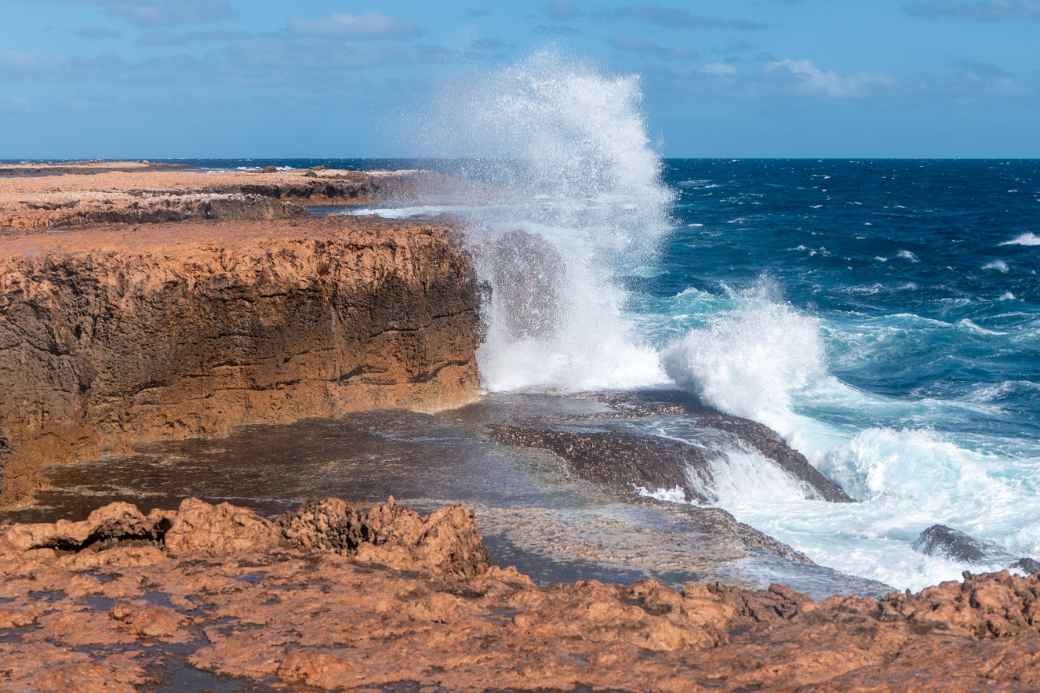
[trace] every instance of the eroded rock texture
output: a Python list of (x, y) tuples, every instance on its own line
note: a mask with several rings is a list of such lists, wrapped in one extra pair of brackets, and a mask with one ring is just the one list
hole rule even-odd
[(231, 505), (212, 506), (189, 498), (177, 510), (141, 514), (125, 503), (106, 506), (83, 522), (8, 527), (0, 533), (0, 684), (10, 689), (127, 691), (166, 685), (185, 669), (216, 687), (222, 677), (294, 690), (371, 689), (399, 685), (426, 690), (515, 690), (728, 691), (768, 690), (905, 691), (1033, 690), (1040, 686), (1040, 575), (1018, 578), (1003, 572), (942, 584), (915, 595), (896, 593), (883, 598), (837, 597), (818, 603), (779, 585), (762, 592), (693, 582), (676, 591), (651, 580), (624, 586), (590, 581), (539, 588), (516, 570), (489, 566), (470, 512), (455, 505), (425, 518), (389, 502), (364, 511), (332, 498), (316, 502), (272, 521)]
[(476, 286), (470, 260), (448, 225), (331, 218), (258, 222), (226, 222), (107, 227), (49, 235), (29, 235), (0, 239), (0, 426), (0, 461), (5, 467), (4, 499), (19, 500), (32, 490), (39, 465), (124, 449), (140, 441), (226, 434), (236, 424), (286, 422), (378, 407), (430, 410), (462, 404), (478, 393), (475, 353), (479, 333)]

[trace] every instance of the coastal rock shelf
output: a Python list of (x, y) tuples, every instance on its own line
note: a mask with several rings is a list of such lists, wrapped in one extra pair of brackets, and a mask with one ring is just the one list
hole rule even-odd
[(10, 165), (0, 168), (0, 235), (106, 223), (150, 223), (215, 219), (275, 219), (305, 216), (307, 206), (367, 204), (386, 199), (401, 201), (414, 198), (420, 190), (431, 191), (444, 184), (443, 177), (426, 171), (366, 172), (339, 170), (200, 171), (174, 165), (151, 166), (133, 162), (113, 162), (94, 164), (71, 163), (62, 165)]
[(675, 590), (652, 580), (623, 585), (589, 581), (541, 587), (516, 569), (490, 566), (470, 510), (453, 505), (425, 518), (390, 501), (364, 510), (330, 498), (268, 520), (244, 508), (186, 499), (177, 510), (143, 513), (124, 502), (98, 509), (84, 522), (7, 526), (0, 534), (0, 679), (9, 689), (134, 691), (142, 688), (170, 690), (407, 690), (456, 691), (515, 690), (732, 691), (801, 689), (855, 691), (936, 690), (1033, 690), (1040, 684), (1040, 576), (1016, 577), (1004, 572), (945, 583), (916, 594), (893, 593), (880, 598), (836, 597), (817, 602), (777, 584), (764, 591), (693, 582)]
[(141, 441), (225, 434), (239, 424), (287, 422), (373, 408), (439, 409), (466, 403), (477, 395), (478, 293), (470, 259), (450, 225), (333, 218), (299, 220), (212, 222), (97, 227), (54, 234), (26, 234), (0, 238), (0, 459), (4, 468), (4, 500), (21, 501), (33, 490), (40, 465), (126, 450)]

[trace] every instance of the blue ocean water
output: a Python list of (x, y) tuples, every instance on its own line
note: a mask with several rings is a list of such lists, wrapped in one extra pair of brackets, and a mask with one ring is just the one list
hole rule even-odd
[(923, 558), (905, 549), (923, 527), (939, 521), (998, 542), (1023, 555), (1040, 550), (1040, 161), (665, 160), (664, 181), (678, 192), (672, 211), (674, 226), (662, 242), (656, 274), (627, 280), (638, 324), (662, 351), (667, 373), (723, 409), (770, 424), (863, 502), (852, 508), (820, 508), (818, 503), (791, 502), (785, 493), (749, 494), (752, 479), (737, 487), (728, 505), (739, 517), (802, 548), (819, 561), (901, 586), (916, 587), (955, 575), (963, 567)]
[[(839, 505), (817, 500), (749, 450), (735, 450), (717, 462), (715, 498), (740, 519), (798, 548), (823, 565), (912, 589), (956, 577), (969, 566), (912, 551), (912, 542), (925, 527), (940, 522), (1003, 545), (1014, 554), (1040, 556), (1040, 180), (1040, 161), (663, 160), (658, 182), (646, 183), (647, 174), (619, 185), (613, 172), (595, 186), (554, 178), (544, 188), (521, 183), (505, 200), (441, 200), (422, 206), (351, 211), (390, 217), (460, 213), (480, 234), (519, 228), (545, 237), (569, 260), (558, 334), (542, 342), (496, 340), (494, 328), (481, 356), (485, 386), (490, 390), (665, 386), (688, 389), (716, 408), (770, 425), (861, 502)], [(467, 162), (343, 160), (250, 160), (188, 163), (217, 167), (430, 168), (466, 173)], [(652, 433), (682, 439), (682, 428), (664, 420)], [(628, 166), (629, 152), (610, 159)]]

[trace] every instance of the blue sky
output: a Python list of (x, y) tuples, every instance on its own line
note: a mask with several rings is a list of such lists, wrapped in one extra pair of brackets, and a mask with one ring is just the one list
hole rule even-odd
[(499, 68), (547, 46), (598, 65), (604, 72), (641, 74), (648, 130), (666, 156), (776, 157), (869, 156), (1040, 157), (1040, 0), (765, 0), (626, 2), (569, 0), (523, 3), (309, 0), (0, 0), (0, 157), (166, 157), (407, 156), (416, 152), (407, 132), (414, 115), (453, 82)]

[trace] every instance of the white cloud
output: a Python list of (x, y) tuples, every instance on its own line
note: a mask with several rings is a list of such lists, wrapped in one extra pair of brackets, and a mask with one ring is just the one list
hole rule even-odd
[(720, 62), (714, 62), (700, 66), (699, 71), (705, 74), (721, 77), (734, 77), (737, 73), (737, 67), (732, 64)]
[(235, 13), (228, 0), (60, 0), (67, 4), (93, 6), (101, 9), (112, 15), (135, 25), (151, 27), (203, 23), (233, 18)]
[(360, 14), (338, 14), (314, 20), (308, 20), (296, 18), (290, 20), (289, 25), (290, 30), (296, 33), (316, 35), (343, 37), (357, 39), (398, 39), (414, 37), (419, 34), (418, 28), (413, 24), (398, 18), (375, 12)]
[(784, 75), (794, 80), (799, 90), (804, 93), (821, 95), (836, 98), (859, 98), (865, 96), (870, 90), (892, 86), (895, 80), (885, 75), (869, 73), (855, 73), (843, 75), (837, 72), (820, 69), (810, 60), (785, 59), (768, 63), (765, 68), (767, 73)]
[(917, 0), (918, 1), (904, 3), (904, 10), (913, 16), (928, 19), (941, 19), (959, 21), (997, 22), (1004, 21), (1040, 21), (1040, 0)]

